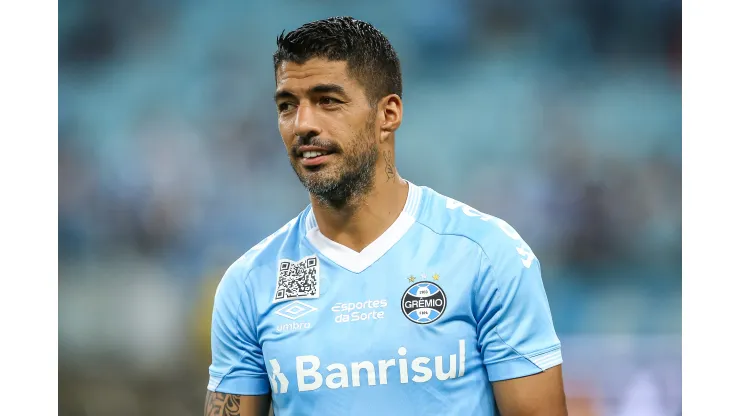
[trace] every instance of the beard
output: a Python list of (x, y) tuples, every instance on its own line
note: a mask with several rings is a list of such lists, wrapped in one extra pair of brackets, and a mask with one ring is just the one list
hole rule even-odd
[[(291, 157), (291, 164), (303, 186), (320, 202), (335, 208), (345, 207), (349, 202), (359, 200), (372, 189), (375, 176), (375, 168), (379, 155), (378, 145), (372, 137), (375, 125), (375, 117), (370, 117), (363, 129), (355, 134), (351, 141), (339, 152), (333, 153), (338, 160), (329, 166), (320, 166), (316, 168), (306, 168), (300, 165), (297, 157)], [(324, 143), (320, 140), (309, 139), (301, 140), (295, 145), (293, 155), (297, 154), (296, 150), (299, 145), (308, 144), (337, 149), (337, 147), (328, 143)]]

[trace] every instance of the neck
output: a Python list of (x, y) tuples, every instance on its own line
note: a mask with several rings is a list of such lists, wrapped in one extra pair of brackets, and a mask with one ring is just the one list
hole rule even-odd
[(318, 227), (322, 234), (328, 238), (344, 246), (359, 252), (373, 242), (389, 228), (400, 215), (405, 205), (408, 193), (409, 184), (396, 173), (389, 178), (385, 175), (379, 176), (370, 191), (366, 194), (357, 196), (340, 207), (330, 206), (311, 196), (311, 203)]

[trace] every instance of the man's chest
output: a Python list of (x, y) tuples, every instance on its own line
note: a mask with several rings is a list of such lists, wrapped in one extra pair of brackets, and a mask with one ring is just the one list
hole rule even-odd
[[(360, 274), (350, 273), (318, 257), (314, 274), (316, 292), (307, 296), (296, 295), (272, 304), (259, 313), (258, 336), (268, 373), (273, 381), (273, 391), (280, 391), (280, 383), (292, 383), (299, 391), (397, 384), (439, 382), (464, 376), (469, 360), (477, 358), (476, 328), (471, 305), (476, 269), (465, 263), (446, 262), (442, 259), (426, 259), (422, 262), (379, 264)], [(275, 293), (282, 291), (278, 282)], [(294, 284), (294, 288), (307, 286)]]

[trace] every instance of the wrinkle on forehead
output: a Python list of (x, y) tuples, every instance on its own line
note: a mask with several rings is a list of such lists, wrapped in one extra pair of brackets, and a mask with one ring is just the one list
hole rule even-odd
[(308, 89), (310, 85), (314, 84), (327, 83), (342, 84), (348, 87), (352, 86), (357, 87), (356, 83), (348, 75), (346, 70), (347, 66), (346, 62), (342, 61), (331, 61), (314, 58), (302, 64), (298, 64), (293, 62), (282, 62), (278, 68), (276, 75), (276, 83), (278, 87), (283, 87), (288, 83), (297, 81), (301, 84), (308, 80), (311, 81), (303, 85), (299, 85), (299, 87)]

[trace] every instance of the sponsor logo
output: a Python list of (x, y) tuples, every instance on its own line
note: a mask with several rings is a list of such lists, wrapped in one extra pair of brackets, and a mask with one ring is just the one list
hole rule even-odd
[(287, 318), (293, 320), (295, 320), (319, 309), (299, 301), (295, 301), (282, 307), (276, 311), (276, 314)]
[(334, 322), (339, 323), (343, 323), (360, 321), (375, 320), (383, 319), (385, 316), (385, 312), (377, 309), (384, 309), (388, 304), (387, 300), (383, 299), (381, 300), (368, 300), (363, 302), (341, 303), (337, 303), (330, 308), (335, 314)]
[(270, 381), (272, 388), (273, 393), (280, 394), (286, 393), (288, 389), (289, 383), (287, 378), (281, 371), (279, 363), (276, 359), (269, 360), (272, 371), (270, 377)]
[(427, 281), (420, 281), (409, 287), (403, 295), (401, 303), (403, 314), (411, 321), (418, 324), (429, 324), (434, 322), (440, 318), (446, 309), (447, 303), (446, 296), (440, 286), (433, 282)]
[(279, 333), (296, 331), (307, 330), (311, 328), (311, 324), (308, 322), (290, 322), (292, 323), (283, 324), (276, 326), (275, 332)]
[[(398, 380), (401, 384), (416, 383), (425, 383), (435, 378), (442, 381), (463, 377), (465, 373), (465, 340), (460, 339), (458, 343), (458, 350), (457, 354), (435, 356), (431, 357), (419, 356), (412, 359), (406, 358), (407, 350), (404, 346), (397, 349), (398, 357), (382, 360), (376, 362), (368, 361), (352, 362), (348, 364), (340, 363), (333, 363), (323, 366), (319, 357), (314, 355), (304, 355), (295, 357), (296, 379), (297, 390), (301, 392), (318, 390), (323, 387), (330, 389), (351, 388), (367, 386), (386, 385), (389, 381), (389, 374), (393, 381)], [(288, 392), (290, 383), (286, 375), (281, 372), (279, 362), (272, 358), (269, 362), (272, 371), (270, 377), (273, 394), (283, 394)]]
[[(276, 314), (294, 321), (319, 309), (300, 301), (294, 301), (286, 305), (275, 311)], [(292, 323), (281, 324), (276, 327), (276, 332), (284, 332), (300, 330), (306, 330), (312, 327), (309, 322), (290, 322)]]

